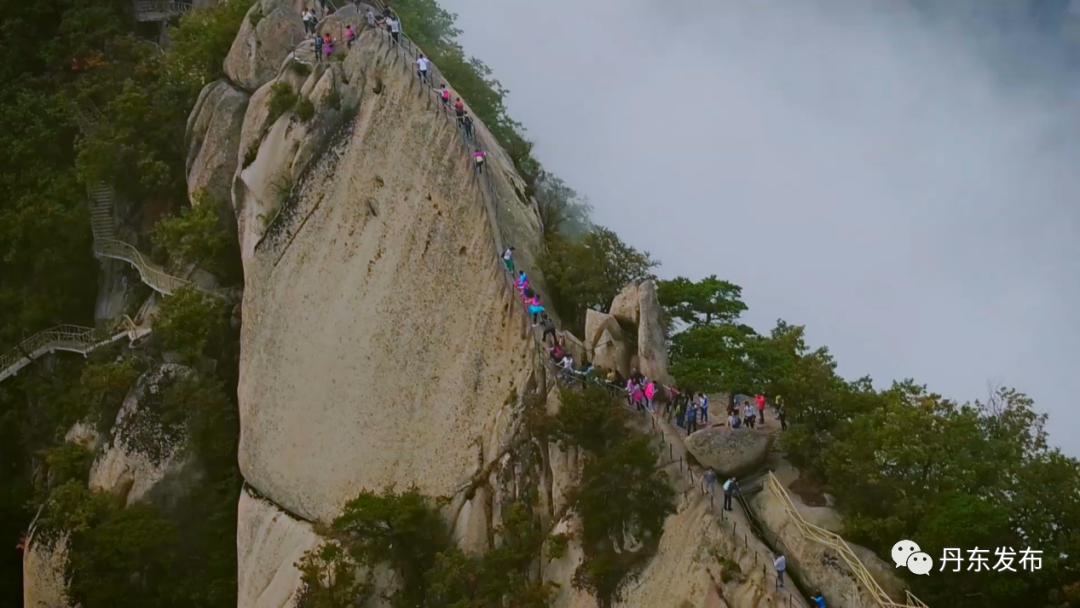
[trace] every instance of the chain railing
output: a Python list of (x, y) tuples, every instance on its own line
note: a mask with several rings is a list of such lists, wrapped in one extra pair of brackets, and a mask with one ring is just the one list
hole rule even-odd
[(59, 325), (36, 333), (22, 341), (12, 349), (0, 356), (0, 382), (11, 377), (38, 357), (57, 351), (66, 351), (86, 355), (97, 348), (127, 338), (132, 341), (149, 333), (149, 328), (136, 328), (133, 324), (121, 332), (112, 335), (94, 328), (75, 325)]
[(798, 510), (780, 481), (771, 471), (767, 476), (765, 482), (765, 488), (779, 500), (789, 521), (793, 522), (800, 533), (804, 538), (833, 550), (847, 566), (853, 576), (876, 606), (883, 608), (928, 608), (926, 604), (913, 595), (910, 591), (905, 591), (906, 596), (905, 603), (894, 602), (872, 576), (858, 557), (842, 537), (835, 533), (807, 521)]

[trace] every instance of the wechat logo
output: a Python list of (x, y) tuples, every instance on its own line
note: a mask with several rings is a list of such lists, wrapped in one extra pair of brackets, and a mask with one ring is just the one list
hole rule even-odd
[(914, 574), (919, 575), (928, 575), (933, 568), (933, 558), (928, 554), (922, 551), (918, 544), (910, 540), (901, 540), (894, 544), (891, 551), (891, 556), (896, 568), (905, 567)]

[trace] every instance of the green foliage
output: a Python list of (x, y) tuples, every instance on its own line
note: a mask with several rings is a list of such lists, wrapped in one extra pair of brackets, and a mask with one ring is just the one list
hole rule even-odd
[(335, 110), (341, 110), (341, 95), (337, 88), (335, 87), (328, 92), (326, 96), (326, 104), (331, 108)]
[(212, 342), (224, 333), (226, 307), (221, 300), (205, 294), (192, 287), (185, 287), (163, 301), (155, 322), (155, 335), (159, 337), (165, 350), (175, 352), (187, 363), (197, 363), (205, 356)]
[(659, 281), (657, 291), (658, 299), (669, 315), (690, 326), (707, 326), (734, 322), (747, 307), (741, 300), (741, 287), (727, 281), (718, 279), (716, 275), (711, 275), (695, 283), (684, 277), (677, 277), (672, 280)]
[(765, 337), (736, 322), (743, 307), (738, 286), (710, 277), (696, 284), (683, 279), (660, 283), (660, 299), (670, 313), (689, 326), (673, 337), (671, 351), (672, 371), (681, 386), (689, 389), (782, 395), (791, 427), (781, 438), (788, 457), (807, 473), (825, 481), (845, 515), (845, 535), (886, 555), (897, 538), (914, 538), (933, 555), (945, 547), (1031, 547), (1044, 550), (1044, 570), (1033, 576), (987, 578), (975, 573), (915, 578), (908, 583), (927, 602), (968, 607), (1016, 603), (1035, 596), (1061, 605), (1080, 569), (1059, 556), (1080, 553), (1080, 538), (1075, 523), (1080, 521), (1080, 463), (1046, 446), (1045, 416), (1035, 413), (1031, 399), (1011, 389), (998, 390), (987, 404), (956, 404), (908, 380), (883, 391), (875, 389), (869, 377), (848, 382), (836, 374), (836, 363), (827, 349), (808, 346), (803, 327), (781, 322)]
[(371, 583), (358, 577), (358, 565), (338, 542), (330, 541), (306, 552), (296, 567), (301, 571), (301, 587), (296, 604), (298, 608), (350, 608), (360, 604), (371, 594)]
[(560, 390), (561, 406), (550, 433), (561, 442), (583, 449), (587, 454), (580, 485), (576, 490), (574, 506), (583, 522), (582, 541), (585, 557), (574, 576), (574, 585), (595, 595), (600, 606), (610, 606), (618, 599), (621, 587), (655, 550), (666, 516), (673, 511), (673, 492), (656, 465), (656, 458), (647, 437), (630, 429), (621, 408), (609, 394), (601, 388), (590, 387), (580, 392)]
[(94, 455), (90, 450), (83, 446), (73, 443), (65, 442), (45, 450), (42, 455), (48, 471), (48, 486), (54, 487), (70, 481), (87, 482)]
[(580, 391), (560, 388), (561, 407), (551, 428), (551, 435), (562, 444), (578, 447), (594, 453), (601, 453), (623, 439), (625, 434), (626, 414), (616, 401), (601, 387), (590, 385)]
[(289, 84), (285, 82), (275, 82), (271, 87), (271, 91), (270, 100), (268, 106), (268, 113), (267, 124), (272, 124), (284, 113), (294, 108), (298, 100), (298, 96), (293, 90)]
[(561, 179), (552, 174), (543, 172), (537, 181), (535, 197), (545, 236), (549, 241), (553, 238), (560, 237), (573, 239), (582, 237), (594, 227), (589, 218), (592, 207)]
[(208, 7), (189, 11), (182, 17), (178, 26), (170, 31), (171, 44), (169, 49), (167, 70), (169, 80), (182, 84), (188, 91), (196, 93), (207, 83), (223, 75), (222, 65), (242, 22), (244, 16), (252, 4), (252, 0), (223, 0)]
[(111, 507), (98, 514), (99, 521), (71, 537), (69, 560), (66, 570), (69, 598), (87, 608), (104, 607), (127, 608), (180, 605), (175, 598), (173, 573), (179, 558), (176, 552), (180, 534), (176, 526), (150, 505), (138, 504), (123, 508), (111, 502)]
[(193, 194), (194, 203), (192, 207), (186, 208), (180, 215), (164, 218), (154, 227), (153, 238), (155, 244), (165, 250), (170, 258), (184, 264), (196, 264), (224, 278), (238, 278), (241, 271), (238, 266), (239, 254), (235, 233), (221, 221), (219, 210), (228, 204), (210, 198), (204, 190)]
[(612, 300), (627, 283), (649, 278), (652, 270), (657, 264), (646, 252), (641, 252), (626, 244), (611, 229), (595, 227), (581, 239), (574, 241), (557, 236), (549, 240), (548, 249), (540, 259), (540, 264), (559, 314), (569, 326), (581, 330), (584, 326), (585, 311), (590, 308), (606, 312)]
[(426, 572), (438, 554), (452, 546), (449, 533), (437, 512), (429, 507), (424, 497), (414, 489), (399, 493), (388, 489), (383, 495), (364, 491), (346, 504), (342, 514), (333, 522), (333, 530), (340, 535), (351, 556), (359, 563), (387, 563), (401, 578), (403, 588), (399, 591), (400, 605), (416, 606), (422, 604), (427, 594)]
[(295, 58), (289, 62), (288, 67), (293, 73), (299, 76), (304, 77), (308, 76), (313, 71), (310, 65), (302, 61), (300, 61)]
[(305, 97), (301, 97), (297, 100), (295, 110), (299, 119), (304, 122), (311, 120), (315, 114), (315, 108), (311, 100)]
[[(344, 548), (344, 553), (324, 547), (306, 556), (301, 568), (305, 578), (305, 592), (303, 608), (355, 605), (358, 596), (368, 590), (351, 575), (358, 567), (384, 564), (394, 571), (401, 583), (390, 599), (393, 606), (404, 608), (500, 608), (510, 601), (512, 605), (527, 608), (546, 608), (552, 595), (551, 586), (530, 580), (530, 565), (539, 558), (544, 536), (538, 521), (528, 508), (517, 502), (503, 511), (503, 522), (497, 531), (502, 539), (501, 544), (479, 557), (466, 556), (452, 542), (450, 533), (438, 512), (414, 488), (404, 492), (386, 491), (380, 494), (364, 491), (346, 505), (344, 511), (333, 523), (334, 542)], [(322, 555), (323, 550), (332, 552), (330, 557)]]

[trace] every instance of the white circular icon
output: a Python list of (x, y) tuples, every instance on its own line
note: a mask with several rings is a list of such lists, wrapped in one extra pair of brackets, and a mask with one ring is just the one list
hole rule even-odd
[(917, 551), (909, 556), (906, 565), (910, 572), (917, 575), (928, 575), (933, 567), (933, 560), (929, 554), (921, 551)]
[(910, 540), (901, 540), (894, 544), (891, 551), (891, 555), (896, 567), (901, 567), (906, 565), (909, 557), (913, 554), (922, 551), (918, 544)]

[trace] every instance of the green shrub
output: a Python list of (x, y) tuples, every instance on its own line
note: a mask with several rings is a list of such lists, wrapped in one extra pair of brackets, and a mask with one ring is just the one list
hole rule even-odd
[(304, 122), (306, 122), (313, 118), (315, 113), (315, 107), (309, 98), (301, 97), (297, 101), (295, 110), (299, 119)]
[(360, 579), (357, 574), (358, 565), (338, 542), (330, 541), (306, 552), (296, 566), (301, 571), (301, 585), (296, 603), (297, 608), (351, 608), (363, 603), (370, 594), (372, 586), (370, 581)]
[(626, 417), (624, 411), (610, 394), (603, 388), (591, 385), (582, 390), (560, 389), (561, 406), (559, 412), (550, 428), (552, 437), (563, 444), (581, 448), (594, 453), (600, 453), (624, 438), (627, 433), (625, 426)]
[(341, 110), (341, 95), (337, 88), (335, 87), (328, 92), (326, 96), (326, 104), (331, 108), (335, 110)]
[(313, 71), (310, 65), (300, 60), (294, 59), (290, 61), (288, 66), (291, 71), (299, 76), (308, 76)]
[(272, 124), (283, 114), (293, 108), (296, 104), (298, 97), (289, 84), (284, 82), (276, 82), (271, 87), (270, 101), (268, 107), (268, 113), (267, 124)]
[(235, 232), (225, 227), (220, 216), (220, 209), (227, 204), (214, 200), (204, 190), (195, 193), (193, 206), (185, 209), (180, 215), (164, 218), (155, 226), (152, 235), (153, 242), (166, 251), (170, 258), (184, 264), (196, 264), (222, 278), (238, 278), (240, 271), (238, 266), (239, 254)]
[(570, 539), (569, 535), (563, 533), (550, 536), (547, 541), (547, 553), (549, 558), (555, 560), (560, 559), (566, 555)]
[(540, 266), (551, 292), (550, 296), (560, 316), (570, 327), (580, 331), (584, 326), (585, 311), (590, 308), (606, 312), (612, 300), (626, 284), (650, 277), (653, 269), (658, 263), (645, 252), (641, 252), (625, 243), (611, 230), (597, 226), (590, 231), (581, 239), (575, 240), (559, 237), (549, 239), (548, 248), (540, 258)]
[(163, 348), (168, 351), (176, 352), (185, 363), (195, 364), (208, 354), (209, 347), (221, 339), (224, 334), (225, 317), (225, 306), (223, 301), (203, 293), (192, 287), (185, 287), (163, 301), (155, 322), (155, 335), (160, 338)]
[(128, 392), (135, 384), (142, 370), (133, 358), (126, 358), (119, 361), (104, 363), (93, 363), (86, 366), (81, 373), (78, 392), (80, 397), (87, 405), (89, 418), (100, 433), (107, 433), (112, 426)]
[(92, 452), (84, 446), (68, 442), (64, 442), (43, 452), (44, 459), (48, 472), (48, 486), (54, 487), (73, 480), (86, 484), (94, 456)]

